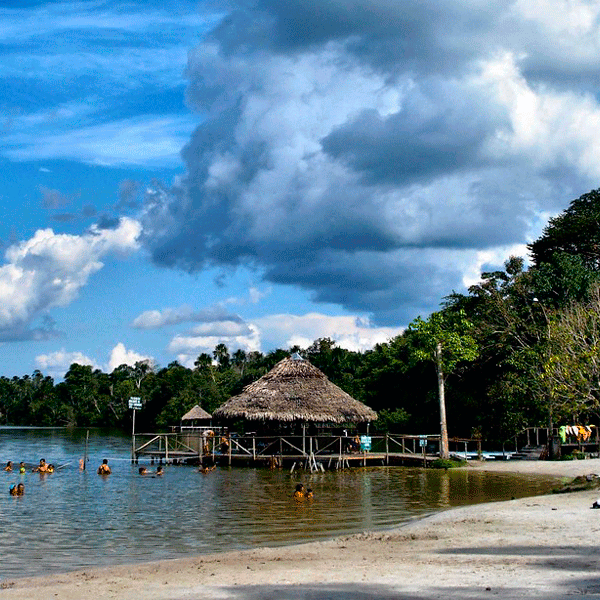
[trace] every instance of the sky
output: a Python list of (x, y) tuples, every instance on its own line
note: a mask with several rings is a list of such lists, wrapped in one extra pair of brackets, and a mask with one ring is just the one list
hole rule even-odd
[(38, 370), (59, 380), (74, 361), (109, 371), (122, 364), (148, 359), (163, 367), (176, 360), (187, 366), (218, 343), (248, 351), (305, 345), (322, 336), (352, 350), (365, 350), (400, 333), (413, 319), (438, 309), (443, 297), (477, 282), (480, 272), (499, 268), (510, 255), (526, 256), (526, 244), (539, 236), (548, 218), (566, 208), (571, 200), (598, 186), (600, 171), (600, 3), (596, 0), (339, 0), (187, 0), (51, 2), (3, 0), (0, 15), (0, 375), (18, 376)]

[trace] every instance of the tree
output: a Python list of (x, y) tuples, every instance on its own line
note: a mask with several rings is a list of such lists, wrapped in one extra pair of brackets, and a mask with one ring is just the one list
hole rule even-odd
[(435, 365), (437, 381), (440, 417), (440, 457), (444, 459), (449, 458), (449, 450), (445, 398), (445, 379), (456, 367), (460, 362), (473, 361), (477, 356), (478, 350), (476, 341), (470, 333), (472, 325), (466, 318), (464, 312), (460, 311), (456, 313), (446, 312), (432, 313), (426, 322), (419, 317), (409, 325), (408, 334), (412, 343), (412, 356), (414, 361), (432, 361)]
[(576, 419), (586, 413), (593, 412), (596, 416), (600, 416), (600, 287), (596, 285), (591, 294), (591, 300), (585, 303), (572, 302), (570, 306), (556, 314), (549, 322), (548, 327), (549, 345), (547, 358), (544, 364), (544, 376), (555, 412), (565, 418)]
[(600, 271), (600, 190), (593, 190), (571, 202), (568, 208), (556, 217), (550, 219), (540, 238), (528, 246), (535, 266), (551, 262), (554, 255), (558, 252), (580, 256), (587, 268), (596, 271)]

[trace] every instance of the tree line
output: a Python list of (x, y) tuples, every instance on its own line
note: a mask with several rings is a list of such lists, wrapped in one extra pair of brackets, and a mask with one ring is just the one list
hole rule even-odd
[(159, 369), (144, 361), (132, 366), (122, 365), (109, 374), (85, 365), (73, 364), (59, 384), (39, 371), (20, 377), (0, 377), (0, 423), (11, 425), (113, 426), (128, 429), (131, 425), (130, 396), (141, 396), (145, 406), (137, 415), (138, 430), (157, 431), (179, 423), (181, 416), (197, 403), (210, 413), (292, 352), (299, 352), (344, 390), (380, 413), (375, 430), (414, 433), (438, 433), (441, 407), (445, 407), (450, 436), (483, 438), (490, 444), (500, 444), (526, 426), (582, 422), (598, 423), (600, 408), (600, 190), (594, 190), (573, 201), (565, 211), (549, 221), (540, 238), (529, 245), (530, 265), (521, 257), (510, 257), (502, 270), (482, 273), (480, 281), (465, 293), (450, 292), (439, 309), (426, 319), (416, 318), (402, 334), (365, 352), (346, 351), (329, 338), (318, 339), (306, 348), (278, 349), (268, 353), (231, 351), (222, 343), (210, 354), (200, 353), (192, 369), (175, 362)]

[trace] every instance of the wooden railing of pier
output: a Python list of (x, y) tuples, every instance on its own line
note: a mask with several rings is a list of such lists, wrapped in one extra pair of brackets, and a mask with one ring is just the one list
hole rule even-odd
[[(315, 435), (260, 435), (256, 434), (238, 435), (216, 428), (195, 431), (190, 429), (175, 433), (147, 434), (136, 434), (133, 444), (132, 460), (137, 461), (144, 456), (160, 461), (198, 462), (209, 461), (230, 465), (241, 464), (272, 466), (290, 466), (292, 470), (296, 468), (307, 468), (314, 471), (329, 468), (341, 469), (353, 465), (357, 466), (399, 464), (420, 464), (425, 466), (439, 457), (440, 434), (419, 435), (395, 434), (343, 436), (323, 434)], [(467, 444), (476, 444), (481, 452), (480, 440), (451, 438), (450, 443), (457, 449), (467, 451)]]

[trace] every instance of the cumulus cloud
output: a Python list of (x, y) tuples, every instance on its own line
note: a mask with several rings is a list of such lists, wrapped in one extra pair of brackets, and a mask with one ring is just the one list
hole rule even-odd
[(277, 347), (291, 348), (296, 345), (305, 348), (312, 344), (318, 338), (328, 337), (334, 340), (338, 346), (355, 351), (364, 351), (372, 348), (377, 344), (386, 342), (402, 333), (403, 329), (398, 327), (375, 327), (369, 319), (352, 316), (333, 316), (316, 313), (309, 313), (304, 315), (282, 314), (271, 315), (254, 320), (261, 332), (263, 339), (272, 340)]
[(240, 317), (225, 310), (223, 306), (217, 305), (196, 311), (189, 306), (185, 305), (177, 308), (167, 308), (162, 310), (153, 310), (145, 311), (135, 318), (131, 325), (135, 328), (144, 329), (156, 329), (172, 325), (189, 322), (211, 323), (224, 321), (238, 323), (242, 322)]
[[(143, 239), (157, 263), (193, 271), (214, 265), (252, 265), (267, 281), (302, 287), (318, 302), (334, 302), (352, 310), (371, 313), (375, 324), (407, 323), (418, 313), (436, 308), (442, 295), (462, 287), (486, 259), (504, 261), (503, 252), (530, 241), (540, 230), (540, 215), (559, 211), (573, 198), (595, 186), (600, 174), (600, 105), (598, 101), (600, 6), (581, 0), (559, 2), (559, 9), (547, 0), (514, 3), (448, 0), (395, 2), (391, 0), (300, 0), (293, 4), (262, 0), (250, 5), (241, 1), (188, 57), (189, 103), (204, 115), (182, 152), (188, 175), (171, 188), (153, 189), (146, 197)], [(564, 18), (549, 18), (557, 9)]]
[(36, 356), (35, 361), (37, 367), (43, 372), (55, 378), (62, 378), (69, 369), (72, 364), (76, 363), (80, 365), (87, 365), (97, 369), (101, 368), (95, 361), (84, 354), (80, 352), (69, 352), (64, 349), (47, 354), (43, 354)]
[(186, 334), (178, 334), (173, 337), (168, 347), (169, 351), (177, 355), (177, 359), (180, 363), (189, 367), (193, 367), (193, 363), (200, 353), (212, 353), (216, 345), (222, 343), (226, 344), (230, 351), (241, 349), (247, 351), (260, 351), (260, 332), (254, 324), (240, 324), (225, 321), (219, 324), (209, 324), (199, 327), (193, 331)]
[(0, 340), (15, 339), (15, 334), (20, 335), (21, 339), (31, 339), (33, 331), (30, 327), (33, 320), (44, 315), (45, 311), (53, 307), (66, 306), (74, 300), (92, 275), (103, 267), (102, 258), (107, 255), (124, 253), (137, 249), (141, 226), (136, 220), (121, 217), (117, 227), (108, 230), (94, 226), (84, 235), (57, 234), (51, 229), (38, 230), (31, 239), (10, 245), (5, 252), (5, 264), (0, 266)]
[(153, 357), (138, 353), (131, 349), (127, 349), (123, 343), (119, 342), (112, 350), (110, 356), (108, 364), (108, 372), (112, 372), (116, 368), (124, 364), (131, 366), (134, 366), (136, 362), (147, 362), (154, 365), (154, 361)]

